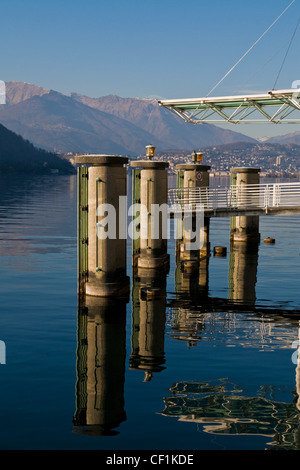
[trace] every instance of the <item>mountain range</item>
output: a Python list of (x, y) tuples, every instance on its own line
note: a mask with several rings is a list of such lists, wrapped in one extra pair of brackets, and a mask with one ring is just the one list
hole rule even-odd
[(92, 98), (76, 93), (64, 94), (22, 82), (6, 82), (6, 105), (0, 106), (0, 122), (6, 127), (41, 148), (62, 153), (107, 153), (114, 154), (137, 155), (145, 153), (145, 146), (150, 144), (154, 145), (159, 149), (168, 149), (172, 148), (191, 149), (241, 141), (254, 142), (251, 138), (239, 133), (219, 128), (211, 124), (195, 125), (188, 124), (165, 109), (160, 107), (155, 100), (135, 98), (123, 98), (113, 95), (96, 98)]
[[(40, 148), (61, 153), (97, 153), (120, 154), (132, 156), (143, 155), (145, 151), (145, 146), (151, 144), (156, 146), (158, 150), (175, 149), (190, 150), (219, 145), (240, 142), (258, 142), (243, 134), (209, 124), (194, 125), (186, 123), (166, 109), (159, 106), (156, 100), (137, 98), (125, 98), (113, 95), (94, 98), (75, 93), (65, 94), (23, 82), (6, 82), (6, 105), (0, 105), (0, 123)], [(269, 143), (300, 144), (300, 132), (295, 132), (287, 135), (269, 139)]]

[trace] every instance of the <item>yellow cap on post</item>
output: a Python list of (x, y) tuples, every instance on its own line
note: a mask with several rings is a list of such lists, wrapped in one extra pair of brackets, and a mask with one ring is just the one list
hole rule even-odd
[(202, 162), (203, 160), (203, 154), (199, 152), (194, 151), (192, 154), (192, 161), (195, 163)]
[(155, 146), (151, 145), (147, 145), (149, 146), (146, 146), (146, 156), (150, 159), (152, 159), (155, 155)]

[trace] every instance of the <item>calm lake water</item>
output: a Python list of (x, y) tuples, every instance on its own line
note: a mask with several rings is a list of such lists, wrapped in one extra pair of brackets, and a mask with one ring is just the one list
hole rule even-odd
[[(211, 247), (222, 245), (228, 248), (227, 258), (210, 257), (207, 276), (186, 278), (176, 265), (174, 241), (169, 242), (171, 265), (168, 273), (146, 281), (166, 289), (166, 297), (150, 302), (139, 301), (139, 290), (145, 279), (133, 279), (131, 273), (131, 247), (128, 243), (128, 274), (131, 278), (131, 294), (128, 302), (108, 303), (99, 300), (90, 305), (90, 312), (99, 312), (89, 318), (77, 298), (77, 186), (76, 176), (54, 176), (48, 177), (1, 176), (0, 183), (0, 287), (1, 296), (0, 339), (6, 350), (6, 364), (0, 364), (0, 449), (35, 449), (224, 450), (300, 449), (300, 379), (294, 342), (299, 339), (300, 302), (299, 274), (300, 254), (299, 242), (300, 216), (260, 217), (261, 242), (257, 253), (230, 253), (230, 219), (211, 219)], [(102, 425), (85, 426), (93, 413)], [(263, 239), (270, 236), (276, 239), (276, 245), (264, 245)], [(233, 301), (238, 292), (239, 301)]]

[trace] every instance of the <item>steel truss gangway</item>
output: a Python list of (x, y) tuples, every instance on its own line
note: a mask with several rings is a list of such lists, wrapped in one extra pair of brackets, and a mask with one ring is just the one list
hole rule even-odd
[(158, 104), (171, 111), (187, 122), (195, 124), (199, 124), (207, 122), (214, 123), (229, 123), (233, 124), (246, 123), (300, 124), (300, 114), (294, 117), (291, 115), (300, 112), (300, 89), (294, 88), (285, 90), (273, 90), (263, 94), (254, 94), (234, 96), (208, 97), (189, 99), (158, 100)]
[(226, 187), (219, 187), (215, 188), (205, 187), (181, 188), (173, 189), (168, 189), (168, 206), (171, 217), (177, 214), (183, 214), (189, 212), (203, 211), (207, 217), (214, 217), (264, 215), (300, 215), (300, 182), (294, 183), (283, 183), (248, 185), (233, 185)]

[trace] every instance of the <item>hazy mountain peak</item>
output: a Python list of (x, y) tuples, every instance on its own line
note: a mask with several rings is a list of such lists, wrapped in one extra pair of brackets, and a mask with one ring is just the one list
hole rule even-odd
[(300, 145), (300, 131), (296, 131), (283, 135), (279, 136), (268, 139), (269, 144), (270, 143), (289, 144), (293, 144)]
[(42, 96), (49, 93), (50, 91), (38, 86), (24, 82), (12, 81), (6, 83), (6, 101), (8, 105), (17, 104), (33, 97), (34, 96)]

